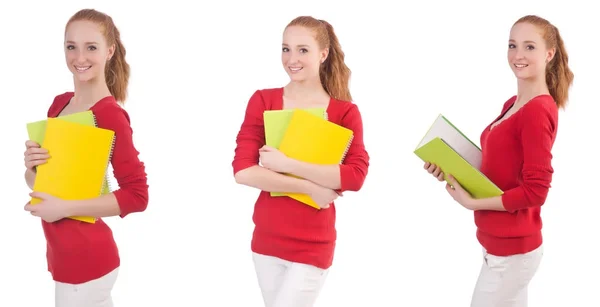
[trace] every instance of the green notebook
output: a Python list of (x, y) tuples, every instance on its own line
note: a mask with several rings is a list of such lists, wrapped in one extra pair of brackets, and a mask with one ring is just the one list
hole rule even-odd
[[(275, 148), (279, 148), (279, 146), (291, 119), (294, 109), (287, 109), (285, 110), (270, 110), (264, 111), (263, 116), (265, 133), (266, 145)], [(314, 115), (327, 119), (326, 108), (309, 108), (304, 110)]]
[[(293, 114), (294, 109), (287, 109), (283, 110), (268, 110), (264, 111), (263, 115), (266, 145), (278, 149), (282, 139), (285, 133)], [(304, 110), (316, 116), (326, 119), (328, 118), (327, 113), (325, 108), (307, 108), (302, 110)], [(285, 194), (276, 192), (270, 192), (270, 196), (286, 196)]]
[[(67, 121), (84, 125), (97, 127), (96, 118), (92, 111), (88, 111), (80, 112), (58, 117), (59, 119)], [(27, 128), (29, 139), (38, 143), (42, 145), (45, 135), (47, 120), (42, 120), (40, 121), (33, 122), (26, 124)], [(102, 190), (102, 194), (108, 194), (111, 192), (109, 182), (107, 175), (105, 177)]]
[(425, 135), (417, 147), (414, 152), (421, 160), (435, 164), (441, 168), (445, 175), (445, 179), (447, 179), (447, 174), (451, 174), (461, 185), (461, 186), (475, 198), (485, 198), (503, 195), (503, 191), (487, 178), (480, 170), (482, 157), (480, 148), (467, 137), (447, 119), (443, 115), (439, 115)]

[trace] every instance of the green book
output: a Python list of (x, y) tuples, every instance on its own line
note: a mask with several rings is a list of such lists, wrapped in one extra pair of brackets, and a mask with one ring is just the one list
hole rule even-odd
[[(264, 111), (263, 116), (265, 133), (266, 145), (275, 148), (279, 148), (279, 146), (291, 119), (294, 109), (287, 109), (285, 110), (268, 110)], [(309, 108), (304, 110), (314, 115), (327, 119), (326, 108)]]
[(423, 161), (438, 165), (444, 173), (445, 180), (449, 174), (453, 175), (460, 185), (475, 198), (485, 198), (503, 195), (503, 191), (492, 182), (480, 171), (482, 159), (481, 149), (457, 128), (446, 118), (440, 114), (434, 122), (415, 150), (414, 153)]
[[(268, 110), (264, 111), (263, 115), (266, 145), (278, 149), (282, 139), (286, 131), (293, 114), (294, 109), (287, 109), (283, 110)], [(325, 108), (307, 108), (302, 110), (304, 110), (316, 116), (326, 119), (328, 118), (327, 113)], [(269, 194), (274, 197), (277, 196), (286, 196), (284, 193), (272, 192)]]
[[(80, 112), (62, 116), (59, 116), (58, 118), (65, 121), (76, 123), (84, 125), (97, 127), (96, 118), (92, 111), (88, 111)], [(39, 144), (42, 144), (44, 139), (46, 130), (47, 120), (41, 120), (35, 122), (27, 123), (26, 127), (28, 132), (29, 140), (35, 141)], [(108, 178), (105, 174), (105, 177), (102, 190), (102, 194), (107, 194), (111, 193)]]

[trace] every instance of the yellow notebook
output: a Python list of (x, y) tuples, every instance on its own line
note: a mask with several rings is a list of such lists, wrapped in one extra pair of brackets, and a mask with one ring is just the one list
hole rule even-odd
[[(48, 150), (50, 157), (46, 163), (38, 166), (33, 191), (42, 192), (67, 200), (81, 200), (94, 198), (101, 195), (106, 171), (111, 158), (115, 135), (113, 131), (67, 121), (56, 118), (47, 118), (44, 140), (41, 146)], [(95, 223), (96, 219), (92, 217), (75, 216), (68, 218), (90, 223)], [(42, 200), (32, 197), (31, 204), (37, 204)]]
[[(285, 109), (283, 110), (268, 110), (264, 111), (263, 116), (265, 136), (266, 145), (278, 149), (282, 139), (286, 131), (293, 114), (294, 109)], [(325, 108), (305, 108), (304, 110), (310, 113), (325, 119), (327, 119), (327, 113)], [(272, 197), (286, 196), (286, 193), (274, 192), (269, 192)]]
[[(353, 131), (349, 129), (329, 121), (304, 110), (296, 109), (293, 113), (286, 131), (280, 143), (279, 150), (287, 156), (293, 159), (309, 163), (322, 165), (341, 164), (345, 157), (353, 139)], [(309, 195), (297, 193), (285, 193), (285, 195), (315, 208), (320, 209), (318, 205), (313, 201)]]
[[(92, 126), (97, 127), (97, 124), (95, 116), (91, 110), (76, 113), (60, 116), (58, 118), (66, 121), (78, 123), (84, 125)], [(46, 124), (47, 120), (39, 120), (41, 121), (31, 122), (26, 125), (28, 133), (29, 139), (41, 145), (43, 141), (45, 134)], [(110, 186), (110, 182), (106, 174), (104, 181), (103, 190), (102, 194), (109, 194), (111, 191)]]
[[(294, 109), (286, 109), (282, 110), (267, 110), (263, 112), (263, 116), (265, 136), (266, 145), (277, 149), (279, 146), (291, 119)], [(327, 113), (325, 108), (308, 108), (304, 110), (327, 120)]]

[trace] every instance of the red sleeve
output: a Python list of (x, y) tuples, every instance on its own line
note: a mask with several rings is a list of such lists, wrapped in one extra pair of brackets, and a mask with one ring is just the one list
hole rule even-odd
[(523, 163), (521, 172), (522, 178), (520, 186), (506, 191), (502, 196), (503, 205), (508, 212), (514, 212), (518, 210), (533, 207), (543, 206), (552, 182), (553, 169), (551, 164), (552, 156), (551, 152), (557, 131), (558, 117), (558, 111), (554, 103), (550, 103), (542, 100), (539, 101), (531, 101), (524, 106), (519, 115), (520, 134), (523, 157)]
[(352, 104), (348, 111), (342, 119), (341, 125), (353, 131), (353, 139), (346, 156), (343, 162), (340, 166), (340, 171), (341, 191), (359, 191), (363, 184), (368, 173), (369, 161), (370, 158), (363, 142), (363, 124), (361, 115), (358, 108), (355, 104)]
[(124, 217), (129, 214), (135, 212), (143, 212), (147, 207), (149, 198), (148, 193), (147, 176), (144, 163), (139, 160), (139, 153), (134, 145), (132, 136), (133, 132), (130, 123), (130, 118), (125, 110), (117, 106), (112, 106), (101, 109), (101, 114), (96, 114), (98, 126), (115, 132), (115, 142), (111, 161), (114, 176), (120, 188), (112, 192), (116, 198), (121, 212), (120, 217)]
[(236, 139), (236, 145), (234, 157), (232, 164), (234, 176), (238, 172), (242, 170), (259, 164), (259, 149), (265, 145), (264, 123), (263, 116), (264, 110), (266, 110), (264, 99), (260, 91), (256, 91), (251, 97), (247, 105), (244, 119)]

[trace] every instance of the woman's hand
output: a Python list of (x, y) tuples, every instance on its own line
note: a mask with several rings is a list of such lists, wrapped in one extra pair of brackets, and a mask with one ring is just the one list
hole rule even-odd
[(278, 150), (272, 147), (266, 145), (259, 149), (260, 161), (261, 165), (266, 168), (272, 171), (279, 173), (288, 173), (289, 171), (291, 159), (283, 154)]
[(309, 195), (312, 199), (321, 209), (325, 209), (329, 208), (330, 204), (334, 202), (338, 197), (343, 195), (334, 190), (315, 184), (314, 185)]
[(29, 211), (31, 215), (39, 217), (46, 222), (51, 223), (62, 219), (68, 216), (68, 201), (63, 200), (45, 193), (37, 192), (33, 192), (29, 194), (32, 198), (37, 198), (42, 200), (39, 204), (32, 205), (28, 202), (24, 208), (24, 210)]
[(439, 181), (444, 181), (444, 174), (439, 166), (426, 162), (424, 165), (424, 169), (428, 171), (427, 172), (431, 174)]
[(33, 141), (29, 140), (25, 142), (26, 150), (24, 153), (24, 157), (25, 165), (28, 170), (35, 171), (35, 168), (39, 165), (46, 163), (49, 157), (48, 150), (41, 148), (39, 144)]
[(475, 210), (473, 203), (473, 199), (471, 195), (460, 185), (452, 175), (448, 175), (448, 183), (446, 184), (446, 188), (447, 192), (451, 195), (454, 200), (467, 209), (471, 210)]

